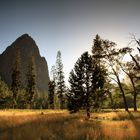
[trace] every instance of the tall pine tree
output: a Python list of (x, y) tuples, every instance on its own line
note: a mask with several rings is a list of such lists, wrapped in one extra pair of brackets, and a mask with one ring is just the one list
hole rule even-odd
[[(95, 36), (95, 39), (93, 41), (92, 51), (91, 49), (92, 53), (92, 56), (95, 60), (96, 58), (96, 61), (100, 62), (102, 60), (100, 59), (104, 57), (104, 52), (102, 46), (102, 40), (98, 34)], [(99, 64), (101, 63), (97, 63)]]
[(93, 85), (91, 86), (93, 86), (94, 94), (96, 99), (95, 106), (95, 107), (99, 108), (102, 103), (102, 101), (105, 97), (105, 95), (106, 91), (105, 86), (107, 75), (107, 71), (105, 67), (106, 67), (103, 59), (104, 59), (105, 56), (104, 51), (102, 46), (103, 46), (102, 40), (98, 34), (94, 37), (96, 38), (93, 40), (92, 53), (92, 59), (94, 66), (93, 76), (94, 76), (92, 80)]
[(11, 86), (12, 94), (13, 104), (13, 108), (16, 108), (17, 104), (17, 96), (20, 89), (21, 84), (20, 77), (21, 79), (20, 75), (21, 77), (20, 66), (20, 53), (18, 49), (16, 55), (17, 53), (17, 55), (15, 59), (15, 61), (13, 65), (12, 72), (12, 82)]
[(36, 70), (34, 56), (32, 55), (28, 66), (27, 79), (26, 95), (26, 103), (28, 108), (32, 108), (34, 96), (36, 92)]
[[(90, 111), (91, 107), (96, 107), (97, 102), (99, 98), (102, 98), (96, 93), (98, 93), (104, 81), (100, 79), (105, 76), (103, 76), (101, 70), (93, 62), (92, 56), (87, 53), (89, 52), (86, 52), (81, 55), (81, 56), (77, 61), (73, 70), (71, 71), (69, 79), (70, 87), (68, 95), (67, 93), (68, 101), (68, 108), (71, 112), (75, 112), (81, 109), (85, 109), (87, 114), (87, 117), (90, 118)], [(103, 91), (102, 94), (103, 96)]]
[(55, 108), (55, 104), (56, 90), (55, 92), (56, 88), (56, 71), (55, 66), (52, 66), (50, 74), (49, 88), (49, 92), (48, 97), (49, 107), (50, 109), (54, 109)]
[(10, 106), (14, 104), (13, 103), (11, 91), (4, 81), (1, 80), (1, 76), (0, 79), (0, 109), (8, 109), (12, 107)]
[(58, 96), (60, 103), (60, 109), (64, 109), (65, 107), (65, 92), (66, 88), (64, 78), (63, 66), (62, 62), (61, 53), (59, 50), (57, 54), (56, 67), (56, 88)]
[(54, 109), (54, 103), (55, 89), (55, 81), (54, 80), (50, 80), (49, 85), (49, 93), (48, 97), (49, 107), (50, 109)]

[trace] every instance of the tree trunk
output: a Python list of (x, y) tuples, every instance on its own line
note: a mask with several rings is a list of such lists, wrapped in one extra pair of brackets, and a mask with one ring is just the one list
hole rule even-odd
[(86, 110), (87, 114), (87, 119), (91, 118), (90, 117), (90, 110), (88, 106)]
[(16, 109), (17, 104), (15, 98), (13, 98), (13, 104), (12, 105), (13, 109)]
[(123, 89), (119, 78), (115, 70), (113, 68), (113, 71), (117, 79), (117, 82), (119, 86), (120, 90), (122, 94), (123, 99), (125, 108), (125, 111), (128, 111), (128, 107), (126, 99), (125, 94)]
[(120, 82), (119, 80), (118, 84), (123, 97), (125, 109), (125, 111), (128, 111), (128, 107), (125, 95), (124, 91)]
[(137, 98), (137, 94), (135, 86), (135, 84), (132, 77), (129, 75), (130, 80), (132, 84), (133, 90), (133, 99), (134, 111), (137, 111), (137, 104), (136, 100)]
[(64, 98), (63, 100), (63, 95), (61, 93), (60, 98), (60, 109), (64, 109), (64, 104), (63, 102)]
[(130, 55), (132, 59), (135, 63), (138, 68), (139, 69), (140, 69), (140, 65), (139, 64), (133, 55), (130, 54)]
[(134, 107), (134, 111), (137, 111), (137, 104), (136, 97), (137, 99), (137, 94), (134, 94), (134, 100), (133, 98)]
[(27, 103), (27, 109), (31, 109), (31, 103)]

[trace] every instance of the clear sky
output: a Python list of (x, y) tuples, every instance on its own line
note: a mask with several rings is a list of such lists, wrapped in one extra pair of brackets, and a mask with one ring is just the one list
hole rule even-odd
[(5, 50), (7, 46), (11, 44), (16, 38), (25, 33), (28, 33), (36, 42), (40, 50), (41, 55), (45, 57), (48, 63), (49, 69), (50, 71), (51, 66), (55, 64), (57, 51), (60, 50), (62, 54), (62, 58), (64, 66), (64, 70), (66, 79), (67, 81), (69, 73), (73, 67), (76, 61), (85, 50), (90, 52), (94, 37), (98, 33), (102, 38), (110, 40), (116, 42), (120, 46), (126, 46), (130, 41), (130, 37), (129, 33), (137, 34), (135, 35), (140, 38), (140, 0), (0, 0), (0, 54)]

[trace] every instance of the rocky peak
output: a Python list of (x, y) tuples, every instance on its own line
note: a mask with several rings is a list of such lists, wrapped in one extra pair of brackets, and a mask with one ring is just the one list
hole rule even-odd
[(10, 86), (11, 84), (11, 79), (12, 67), (13, 63), (15, 60), (17, 54), (17, 50), (18, 50), (20, 54), (21, 64), (21, 77), (22, 85), (25, 86), (26, 84), (26, 80), (27, 68), (29, 61), (29, 60), (31, 57), (31, 55), (33, 55), (35, 59), (36, 68), (37, 78), (37, 89), (42, 92), (48, 92), (48, 84), (49, 80), (48, 69), (47, 63), (44, 57), (41, 57), (39, 51), (38, 47), (33, 39), (28, 34), (24, 34), (18, 38), (8, 47), (7, 48), (0, 56), (0, 75), (3, 80)]
[(39, 50), (35, 42), (32, 38), (32, 37), (27, 34), (23, 34), (23, 35), (16, 39), (6, 50), (7, 51), (11, 51), (12, 49), (16, 50), (20, 50), (21, 52), (28, 53), (32, 53), (29, 55), (34, 55), (35, 54), (40, 55), (39, 52)]

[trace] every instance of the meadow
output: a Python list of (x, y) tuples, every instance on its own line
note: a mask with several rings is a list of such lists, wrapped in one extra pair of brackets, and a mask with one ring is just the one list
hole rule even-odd
[(85, 113), (83, 112), (72, 114), (65, 110), (10, 110), (1, 110), (0, 113), (0, 140), (139, 140), (140, 138), (140, 111), (136, 112), (130, 111), (131, 112), (126, 112), (122, 110), (110, 111), (112, 110), (106, 110), (102, 112), (94, 113), (91, 114), (91, 117), (88, 121), (85, 117)]

